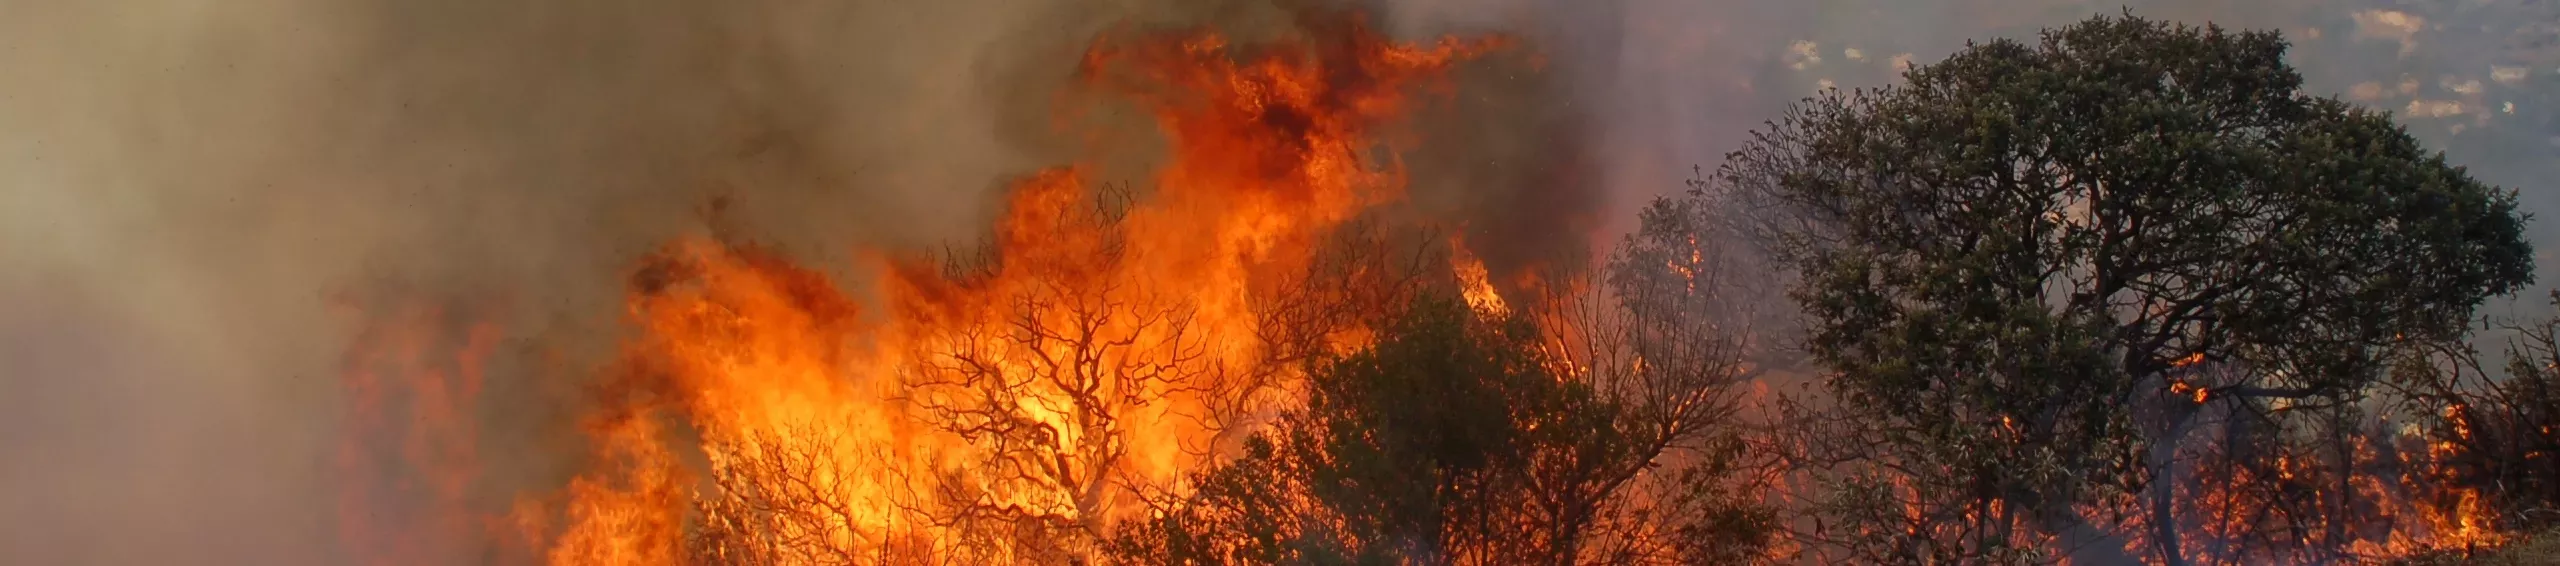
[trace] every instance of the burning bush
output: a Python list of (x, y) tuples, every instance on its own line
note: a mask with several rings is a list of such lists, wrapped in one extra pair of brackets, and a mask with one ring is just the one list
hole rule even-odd
[[(1120, 534), (1113, 554), (1130, 563), (1651, 564), (1750, 563), (1771, 557), (1777, 511), (1763, 502), (1767, 460), (1747, 452), (1741, 393), (1766, 370), (1745, 355), (1757, 337), (1746, 323), (1755, 297), (1725, 283), (1739, 266), (1685, 202), (1658, 202), (1608, 264), (1606, 295), (1559, 290), (1518, 311), (1487, 300), (1462, 283), (1467, 300), (1425, 298), (1382, 329), (1373, 346), (1316, 362), (1304, 403), (1247, 442), (1244, 455), (1195, 475), (1190, 492), (1172, 494), (1150, 505), (1153, 516)], [(1560, 277), (1557, 287), (1581, 290), (1580, 278)]]
[[(2454, 495), (2467, 513), (2458, 518), (2485, 535), (2512, 532), (2534, 532), (2560, 525), (2560, 434), (2560, 376), (2553, 369), (2560, 366), (2560, 318), (2514, 327), (2502, 365), (2488, 364), (2468, 345), (2441, 345), (2414, 357), (2392, 383), (2400, 412), (2407, 416), (2402, 434), (2416, 445), (2424, 481)], [(2560, 304), (2560, 293), (2554, 293), (2555, 304)]]
[(1406, 95), (1494, 41), (1394, 44), (1343, 14), (1310, 13), (1303, 33), (1265, 45), (1233, 45), (1207, 30), (1137, 31), (1103, 37), (1087, 52), (1081, 76), (1095, 89), (1125, 96), (1153, 113), (1171, 145), (1167, 162), (1146, 190), (1098, 188), (1078, 166), (1047, 170), (1015, 183), (997, 229), (984, 251), (934, 264), (890, 253), (871, 255), (884, 295), (882, 316), (868, 317), (833, 279), (755, 246), (713, 238), (680, 242), (652, 258), (634, 279), (628, 307), (638, 327), (593, 426), (599, 466), (572, 484), (549, 554), (551, 563), (1020, 563), (1067, 563), (1085, 558), (1145, 492), (1181, 489), (1185, 471), (1234, 447), (1232, 437), (1296, 389), (1300, 359), (1360, 344), (1373, 316), (1358, 309), (1392, 304), (1417, 276), (1354, 221), (1403, 190), (1397, 171), (1373, 158), (1374, 131), (1403, 113)]
[[(1647, 426), (1636, 404), (1610, 398), (1588, 381), (1554, 372), (1560, 366), (1540, 352), (1538, 330), (1524, 319), (1474, 315), (1454, 301), (1426, 301), (1386, 330), (1377, 346), (1325, 363), (1313, 374), (1307, 404), (1249, 443), (1245, 456), (1203, 473), (1194, 492), (1162, 504), (1157, 517), (1124, 533), (1117, 553), (1133, 563), (1658, 564), (1733, 563), (1760, 557), (1771, 534), (1771, 511), (1758, 507), (1731, 483), (1741, 455), (1729, 431), (1706, 423), (1677, 438)], [(1691, 452), (1666, 455), (1673, 446)]]

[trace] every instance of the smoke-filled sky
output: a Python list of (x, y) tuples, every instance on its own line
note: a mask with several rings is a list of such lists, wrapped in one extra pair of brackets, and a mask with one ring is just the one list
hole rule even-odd
[[(329, 456), (336, 427), (335, 367), (353, 322), (330, 307), (400, 290), (503, 303), (510, 333), (610, 340), (619, 276), (635, 255), (697, 224), (696, 207), (714, 194), (736, 197), (730, 221), (821, 263), (860, 246), (920, 247), (976, 237), (1005, 178), (1089, 155), (1049, 128), (1050, 110), (1084, 40), (1114, 22), (1215, 23), (1247, 33), (1274, 13), (1265, 2), (1148, 0), (731, 1), (0, 0), (0, 322), (0, 561), (31, 564), (322, 564), (336, 553)], [(1973, 37), (2016, 36), (2127, 6), (2113, 3), (1989, 0), (1394, 0), (1375, 3), (1386, 25), (1406, 36), (1497, 29), (1526, 36), (1547, 64), (1493, 68), (1462, 78), (1466, 100), (1419, 117), (1424, 129), (1458, 132), (1414, 161), (1416, 201), (1461, 208), (1475, 231), (1508, 235), (1487, 261), (1530, 261), (1542, 243), (1608, 241), (1648, 196), (1670, 192), (1790, 101), (1821, 88), (1887, 85), (1899, 64), (1939, 59)], [(2560, 158), (2560, 7), (2539, 0), (2161, 1), (2129, 2), (2135, 14), (2286, 31), (2313, 89), (2397, 111), (2415, 132), (2488, 181), (2517, 188), (2544, 219), (2560, 212), (2560, 192), (2548, 187)], [(2560, 232), (2540, 221), (2530, 232), (2548, 248)]]

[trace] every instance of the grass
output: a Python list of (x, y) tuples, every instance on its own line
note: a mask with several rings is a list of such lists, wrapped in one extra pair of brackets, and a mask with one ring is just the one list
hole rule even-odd
[(2498, 548), (2467, 552), (2455, 551), (2414, 557), (2394, 562), (2397, 566), (2539, 566), (2560, 565), (2560, 529), (2554, 529)]

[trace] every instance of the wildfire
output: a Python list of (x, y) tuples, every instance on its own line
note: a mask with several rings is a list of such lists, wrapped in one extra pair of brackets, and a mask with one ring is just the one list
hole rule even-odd
[(1509, 308), (1492, 283), (1488, 270), (1467, 246), (1463, 237), (1452, 237), (1451, 263), (1465, 301), (1473, 309), (1498, 316), (1508, 313)]
[(2205, 361), (2205, 354), (2201, 352), (2196, 352), (2180, 358), (2171, 362), (2172, 367), (2184, 368), (2192, 366)]
[[(601, 401), (584, 425), (594, 448), (590, 466), (561, 492), (519, 501), (513, 524), (543, 541), (551, 564), (1026, 562), (1076, 555), (1145, 494), (1180, 490), (1185, 471), (1212, 457), (1290, 388), (1307, 349), (1356, 346), (1365, 334), (1358, 317), (1304, 312), (1316, 300), (1292, 294), (1318, 268), (1320, 243), (1358, 214), (1402, 196), (1403, 175), (1392, 159), (1379, 160), (1379, 129), (1404, 115), (1412, 93), (1439, 80), (1453, 64), (1501, 45), (1492, 39), (1403, 44), (1376, 35), (1355, 18), (1318, 19), (1300, 36), (1265, 45), (1236, 45), (1208, 31), (1112, 34), (1089, 47), (1079, 73), (1088, 86), (1131, 99), (1150, 111), (1172, 150), (1145, 192), (1105, 195), (1077, 165), (1042, 171), (1014, 184), (984, 260), (938, 270), (928, 260), (879, 249), (861, 255), (880, 279), (877, 308), (866, 308), (829, 277), (760, 249), (706, 238), (680, 240), (649, 258), (633, 277), (626, 313), (637, 331), (597, 390)], [(1460, 242), (1452, 255), (1471, 302), (1502, 310), (1482, 265)], [(1311, 318), (1312, 339), (1271, 334), (1275, 303)], [(419, 411), (446, 411), (479, 377), (465, 372), (460, 391), (421, 391)], [(437, 497), (457, 499), (469, 477), (436, 477)], [(359, 413), (382, 415), (372, 397), (358, 397)], [(353, 390), (368, 391), (368, 373), (355, 371)], [(440, 414), (432, 422), (470, 422), (466, 415)]]
[[(2497, 529), (2485, 498), (2461, 479), (2452, 467), (2463, 450), (2458, 442), (2428, 439), (2413, 429), (2373, 425), (2330, 431), (2310, 430), (2230, 435), (2228, 421), (2212, 421), (2187, 444), (2177, 448), (2179, 468), (2160, 480), (2171, 493), (2181, 556), (2190, 564), (2295, 564), (2380, 561), (2438, 551), (2482, 548), (2506, 542), (2508, 536)], [(2158, 543), (2140, 501), (2120, 501), (2112, 516), (2132, 518), (2115, 530), (2131, 534), (2125, 550), (2157, 562)], [(2458, 405), (2442, 410), (2447, 430), (2458, 437), (2467, 436), (2468, 426)]]
[[(1502, 45), (1497, 39), (1397, 44), (1346, 18), (1314, 22), (1302, 36), (1245, 46), (1204, 30), (1108, 34), (1086, 50), (1077, 76), (1089, 87), (1126, 98), (1150, 113), (1170, 149), (1142, 192), (1112, 193), (1083, 164), (1044, 169), (1012, 183), (984, 256), (946, 265), (893, 250), (863, 250), (860, 265), (876, 277), (877, 300), (860, 301), (830, 276), (753, 245), (706, 237), (673, 241), (640, 263), (623, 304), (632, 333), (595, 386), (596, 405), (581, 423), (591, 450), (582, 470), (557, 491), (521, 497), (503, 518), (475, 507), (474, 399), (498, 328), (453, 322), (430, 310), (394, 312), (358, 339), (343, 376), (353, 414), (338, 464), (349, 478), (397, 477), (392, 486), (349, 486), (340, 522), (369, 565), (446, 561), (434, 549), (472, 538), (523, 541), (523, 561), (562, 565), (750, 564), (1060, 563), (1089, 555), (1110, 525), (1145, 511), (1147, 498), (1185, 491), (1185, 474), (1214, 459), (1294, 394), (1304, 359), (1363, 345), (1371, 334), (1358, 310), (1393, 277), (1358, 265), (1327, 276), (1322, 241), (1362, 214), (1402, 196), (1405, 180), (1380, 134), (1457, 63)], [(2176, 508), (2164, 516), (2142, 512), (2152, 498), (2125, 496), (2104, 510), (2134, 556), (2149, 556), (2158, 533), (2174, 533), (2197, 563), (2283, 563), (2383, 557), (2503, 542), (2482, 494), (2454, 486), (2462, 443), (2400, 435), (2406, 447), (2341, 433), (2331, 445), (2280, 437), (2249, 458), (2213, 441), (2170, 447), (2180, 468), (2154, 481)], [(1813, 526), (1912, 550), (1943, 539), (2025, 550), (2059, 544), (2047, 533), (2012, 528), (2037, 512), (1996, 496), (1942, 505), (1935, 486), (1895, 474), (1824, 487), (1773, 470), (1771, 501), (1808, 501), (1821, 488), (1884, 503), (1897, 512), (1876, 524)], [(1513, 310), (1464, 238), (1450, 239), (1447, 265), (1469, 307), (1498, 317)], [(2165, 389), (2192, 404), (2178, 411), (2233, 411), (2254, 401), (2240, 384), (2205, 385), (2177, 377)], [(1696, 237), (1663, 264), (1694, 293), (1714, 275)], [(1566, 377), (1592, 374), (1568, 326), (1547, 347)], [(2001, 414), (1996, 437), (2019, 445), (2036, 427)], [(2468, 410), (2456, 404), (2439, 415), (2460, 440), (2473, 434)], [(1923, 478), (1958, 476), (1931, 461), (1911, 466)], [(2168, 363), (2185, 375), (2207, 360), (2197, 352)], [(1803, 540), (1777, 544), (1770, 556), (1801, 556)], [(1771, 397), (1766, 381), (1752, 381), (1755, 401)]]
[(485, 539), (487, 525), (477, 523), (471, 504), (472, 486), (482, 473), (477, 454), (475, 403), (484, 382), (485, 361), (498, 343), (499, 327), (461, 320), (440, 309), (412, 305), (383, 312), (357, 313), (367, 321), (350, 347), (340, 376), (348, 406), (335, 463), (341, 478), (339, 526), (363, 563), (375, 566), (436, 563), (465, 547)]
[(2205, 403), (2209, 398), (2210, 392), (2209, 388), (2182, 381), (2171, 382), (2169, 389), (2171, 393), (2191, 398), (2193, 402), (2200, 404)]

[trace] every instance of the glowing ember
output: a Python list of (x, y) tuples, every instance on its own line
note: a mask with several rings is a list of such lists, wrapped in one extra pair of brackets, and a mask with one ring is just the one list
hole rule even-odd
[[(2448, 465), (2458, 460), (2460, 446), (2373, 424), (2340, 430), (2307, 429), (2238, 433), (2232, 426), (2268, 426), (2252, 416), (2235, 414), (2209, 422), (2178, 449), (2179, 472), (2161, 480), (2170, 492), (2181, 557), (2189, 564), (2303, 564), (2380, 561), (2438, 551), (2483, 548), (2507, 541), (2497, 529), (2483, 497), (2466, 485)], [(2128, 519), (2113, 530), (2128, 534), (2127, 553), (2161, 564), (2144, 503), (2127, 499), (2121, 508), (2096, 513)], [(2457, 434), (2464, 428), (2457, 408), (2447, 408), (2445, 417)]]
[(2171, 383), (2169, 389), (2174, 394), (2189, 397), (2197, 404), (2205, 403), (2209, 397), (2209, 388), (2180, 381)]

